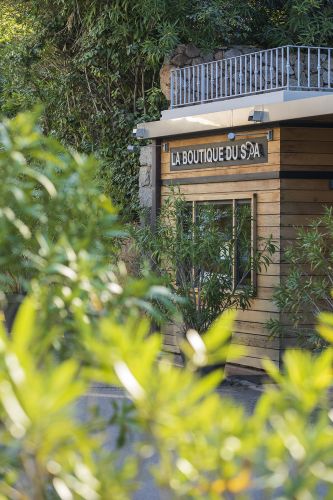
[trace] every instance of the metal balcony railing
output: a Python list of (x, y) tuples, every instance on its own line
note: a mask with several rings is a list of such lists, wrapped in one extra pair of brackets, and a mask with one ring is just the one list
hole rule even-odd
[(289, 90), (312, 91), (333, 91), (333, 48), (286, 45), (281, 47), (249, 53), (234, 57), (173, 70), (170, 75), (171, 97), (171, 108), (191, 105), (285, 89)]

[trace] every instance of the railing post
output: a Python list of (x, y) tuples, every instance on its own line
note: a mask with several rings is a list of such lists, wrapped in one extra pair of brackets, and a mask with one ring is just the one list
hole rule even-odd
[(249, 54), (250, 60), (250, 65), (249, 63), (250, 71), (250, 81), (249, 79), (250, 94), (252, 91), (252, 55), (251, 53)]
[[(209, 69), (210, 87), (210, 99), (207, 94), (207, 99), (209, 98), (211, 101), (213, 98), (213, 63), (209, 63)], [(209, 91), (206, 93), (209, 94)]]
[(224, 97), (227, 97), (228, 93), (227, 94), (228, 88), (228, 82), (227, 65), (227, 59), (225, 59), (224, 62), (224, 70), (225, 74), (224, 76), (225, 82), (225, 86)]
[(205, 64), (202, 64), (201, 69), (201, 102), (203, 103), (205, 100)]
[(300, 75), (300, 62), (301, 56), (300, 47), (298, 47), (297, 50), (297, 86), (299, 87), (301, 86)]
[(318, 71), (317, 77), (317, 81), (318, 89), (321, 88), (320, 75), (321, 77), (321, 63), (320, 59), (321, 55), (320, 48), (318, 48), (317, 59), (317, 73)]
[(268, 56), (268, 52), (266, 49), (265, 54), (265, 89), (266, 91), (268, 87), (267, 83), (268, 77), (268, 59), (267, 54)]
[(272, 89), (273, 85), (273, 51), (274, 50), (270, 49), (270, 89)]
[(331, 49), (328, 49), (328, 88), (332, 87), (331, 86)]
[(179, 94), (178, 105), (183, 105), (183, 97), (182, 93), (183, 89), (182, 74), (182, 70), (181, 68), (178, 70), (179, 74)]
[(216, 60), (215, 65), (215, 99), (219, 98), (218, 97), (218, 63)]
[(172, 110), (174, 107), (174, 71), (171, 71), (170, 78), (170, 104)]
[(239, 58), (240, 61), (239, 76), (240, 94), (242, 94), (243, 88), (243, 58), (242, 54)]
[(279, 86), (279, 78), (278, 80), (279, 68), (278, 52), (278, 48), (276, 49), (275, 50), (275, 62), (276, 67), (275, 82), (275, 87), (278, 88)]
[(290, 88), (290, 46), (287, 46), (287, 62), (286, 67), (287, 75), (287, 90), (291, 89)]

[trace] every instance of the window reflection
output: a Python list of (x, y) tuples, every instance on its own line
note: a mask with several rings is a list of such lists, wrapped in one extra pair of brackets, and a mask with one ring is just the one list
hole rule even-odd
[(225, 202), (190, 202), (185, 204), (178, 219), (179, 236), (183, 236), (185, 240), (192, 239), (195, 246), (199, 247), (205, 253), (204, 266), (202, 262), (202, 256), (197, 260), (193, 251), (186, 256), (186, 264), (185, 269), (189, 276), (192, 272), (192, 277), (196, 283), (203, 283), (213, 276), (226, 286), (251, 286), (251, 239), (252, 227), (251, 200), (233, 200)]

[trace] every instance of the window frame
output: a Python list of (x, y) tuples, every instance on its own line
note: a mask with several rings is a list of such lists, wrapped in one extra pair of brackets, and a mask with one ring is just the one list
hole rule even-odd
[[(246, 193), (242, 193), (236, 196), (221, 198), (210, 197), (206, 199), (191, 197), (192, 199), (186, 199), (186, 201), (192, 204), (192, 222), (195, 223), (196, 212), (195, 208), (197, 204), (205, 204), (228, 205), (232, 205), (232, 228), (234, 241), (236, 241), (237, 221), (236, 210), (237, 212), (237, 206), (242, 202), (250, 204), (251, 222), (251, 245), (250, 252), (252, 263), (254, 260), (257, 248), (257, 194), (253, 193), (249, 195)], [(240, 292), (242, 288), (237, 282), (237, 244), (235, 244), (233, 250), (232, 274), (233, 272), (232, 280), (234, 289), (238, 288)], [(257, 295), (257, 273), (252, 265), (250, 284), (253, 290), (253, 296)]]

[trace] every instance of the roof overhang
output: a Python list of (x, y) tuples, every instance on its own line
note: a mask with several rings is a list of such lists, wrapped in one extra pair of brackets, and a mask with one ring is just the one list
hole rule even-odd
[[(257, 104), (240, 108), (172, 118), (151, 122), (142, 123), (137, 126), (138, 129), (144, 129), (144, 139), (153, 139), (181, 135), (200, 133), (209, 133), (223, 129), (228, 129), (245, 126), (254, 128), (260, 125), (270, 124), (280, 122), (288, 122), (304, 120), (308, 122), (315, 118), (318, 125), (318, 120), (321, 116), (327, 123), (331, 115), (333, 126), (333, 94), (321, 95), (319, 96), (293, 100), (276, 103)], [(260, 123), (249, 121), (249, 117), (255, 110), (262, 111)]]

